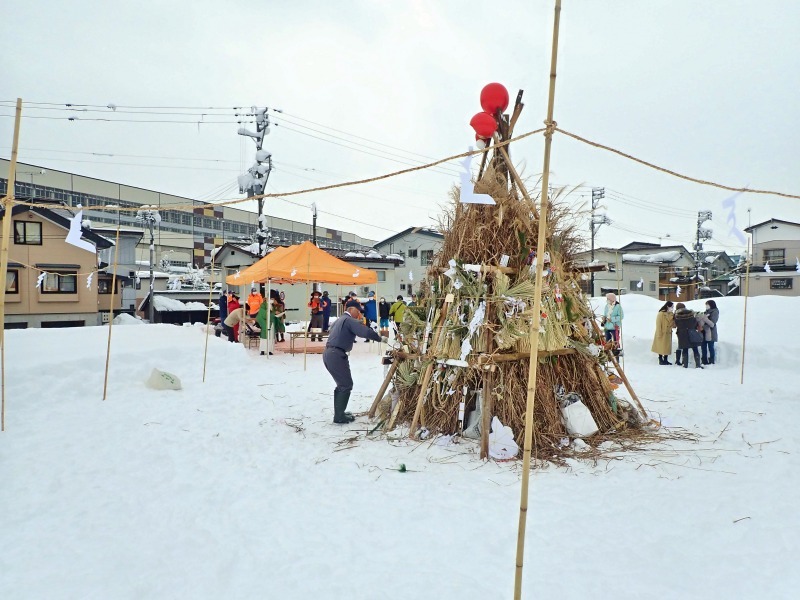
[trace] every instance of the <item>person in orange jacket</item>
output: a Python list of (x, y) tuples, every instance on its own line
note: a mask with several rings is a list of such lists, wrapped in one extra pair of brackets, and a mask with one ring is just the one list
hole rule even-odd
[[(323, 324), (323, 308), (321, 300), (322, 294), (318, 291), (314, 291), (308, 304), (311, 314), (311, 318), (309, 326), (309, 330), (314, 329), (318, 329), (322, 332)], [(322, 340), (322, 335), (318, 336), (313, 332), (311, 332), (311, 341), (314, 341), (316, 336), (320, 342)]]
[(249, 296), (248, 295), (247, 303), (249, 315), (253, 318), (257, 316), (259, 309), (261, 305), (264, 301), (263, 295), (259, 292), (257, 287), (253, 287)]

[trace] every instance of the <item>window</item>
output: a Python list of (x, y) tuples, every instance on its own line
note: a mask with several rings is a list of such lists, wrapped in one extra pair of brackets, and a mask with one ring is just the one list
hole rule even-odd
[(41, 292), (47, 294), (70, 294), (77, 293), (77, 273), (47, 273), (41, 286)]
[(6, 293), (10, 293), (15, 294), (19, 293), (18, 276), (18, 270), (7, 270)]
[(629, 289), (633, 291), (639, 291), (639, 281), (637, 280), (631, 280), (629, 283)]
[(656, 290), (656, 282), (654, 281), (650, 281), (649, 284), (649, 291), (651, 292), (655, 292)]
[(791, 278), (770, 278), (770, 289), (783, 290), (788, 290), (792, 289), (793, 279)]
[(377, 281), (380, 282), (385, 282), (386, 280), (386, 271), (381, 270), (377, 270), (379, 271), (376, 271), (377, 275)]
[(418, 254), (418, 250), (416, 249), (409, 249), (408, 252), (408, 257), (411, 258), (417, 258)]
[(776, 265), (780, 266), (785, 264), (785, 249), (764, 249), (763, 254), (765, 264), (768, 261), (772, 266)]
[(426, 266), (431, 264), (433, 260), (434, 250), (421, 250), (421, 256), (420, 261), (422, 266)]
[(405, 291), (406, 289), (406, 284), (400, 284), (400, 289), (401, 291)]
[(14, 223), (14, 243), (24, 245), (42, 245), (42, 224), (38, 222), (16, 221)]
[(614, 262), (609, 262), (608, 264), (607, 262), (608, 271), (611, 272), (615, 272), (616, 270), (616, 263)]
[(667, 287), (663, 287), (659, 288), (659, 297), (662, 297), (666, 299), (670, 295), (671, 289)]
[(98, 294), (111, 294), (111, 288), (112, 280), (103, 278), (98, 280)]

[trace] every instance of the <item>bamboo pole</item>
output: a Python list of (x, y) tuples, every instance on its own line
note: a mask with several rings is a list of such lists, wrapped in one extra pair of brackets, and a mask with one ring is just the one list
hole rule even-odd
[(387, 389), (399, 365), (400, 361), (399, 359), (395, 359), (392, 363), (386, 376), (369, 410), (368, 415), (369, 418), (374, 417), (376, 409)]
[(561, 5), (561, 0), (555, 0), (548, 106), (547, 110), (542, 179), (542, 191), (540, 199), (539, 222), (537, 246), (537, 260), (535, 281), (536, 293), (534, 300), (533, 317), (529, 333), (531, 351), (529, 365), (522, 476), (516, 559), (514, 600), (522, 600), (522, 578), (528, 503), (534, 408), (538, 361), (538, 346), (541, 306), (541, 298), (545, 245), (547, 230), (550, 160), (552, 136), (555, 125), (553, 121), (559, 28)]
[[(620, 377), (629, 393), (636, 403), (645, 421), (648, 421), (648, 416), (638, 397), (634, 391), (624, 372), (623, 368), (619, 364), (611, 350), (605, 350), (607, 356), (612, 362), (617, 370)], [(603, 335), (593, 317), (591, 321), (596, 334), (602, 342), (603, 338)]]
[(207, 318), (206, 336), (204, 353), (203, 370), (202, 382), (205, 382), (206, 375), (207, 357), (209, 334), (210, 319), (211, 313), (211, 307), (213, 299), (213, 273), (215, 257), (215, 251), (212, 255), (212, 258), (209, 279), (209, 288), (210, 286), (209, 296)]
[[(310, 334), (311, 324), (311, 312), (312, 308), (309, 304), (308, 309), (308, 313), (309, 319), (304, 338), (304, 346), (303, 350), (304, 356), (304, 372), (307, 367), (307, 355), (308, 339)], [(307, 279), (306, 284), (307, 292), (306, 297), (310, 299), (310, 293), (309, 289), (310, 283), (310, 252), (308, 256), (307, 273)]]
[(4, 206), (4, 213), (2, 223), (2, 242), (0, 248), (0, 384), (2, 400), (0, 402), (0, 431), (5, 431), (5, 299), (7, 280), (7, 274), (10, 240), (10, 232), (15, 193), (16, 171), (20, 125), (21, 120), (22, 102), (21, 98), (17, 98), (16, 103), (11, 159), (9, 169), (8, 185), (6, 195), (3, 200)]
[[(435, 362), (433, 360), (428, 366), (424, 374), (420, 391), (414, 413), (408, 436), (412, 438), (416, 431), (429, 380), (432, 373)], [(430, 348), (431, 356), (435, 355), (436, 348), (438, 344), (438, 340), (443, 327), (442, 326), (450, 303), (453, 299), (452, 295), (448, 294), (443, 302), (440, 315), (436, 321), (434, 334)]]
[(494, 373), (496, 368), (493, 364), (490, 369), (484, 373), (484, 379), (482, 404), (482, 412), (480, 456), (481, 460), (489, 458), (489, 437), (490, 433), (492, 412), (494, 408), (494, 404), (492, 391), (494, 386)]
[[(103, 392), (103, 396), (102, 400), (105, 401), (107, 397), (107, 392), (108, 376), (110, 361), (110, 356), (112, 333), (114, 314), (114, 304), (116, 280), (116, 274), (118, 266), (118, 254), (120, 230), (120, 222), (118, 218), (115, 240), (114, 259), (112, 275), (112, 282), (110, 300), (110, 310), (108, 328), (107, 349), (105, 366)], [(154, 299), (151, 293), (150, 302), (153, 302)]]
[[(744, 366), (745, 361), (746, 339), (747, 311), (747, 307), (749, 292), (749, 277), (751, 261), (752, 256), (748, 260), (746, 268), (746, 277), (744, 289), (745, 293), (744, 312), (742, 347), (742, 354), (740, 372), (740, 384), (743, 384)], [(740, 282), (740, 289), (742, 287)]]

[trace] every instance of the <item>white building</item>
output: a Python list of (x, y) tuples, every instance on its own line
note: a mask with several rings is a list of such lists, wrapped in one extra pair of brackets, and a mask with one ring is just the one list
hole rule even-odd
[(441, 248), (444, 236), (436, 230), (422, 227), (412, 227), (375, 244), (375, 249), (391, 257), (395, 256), (404, 258), (404, 263), (402, 271), (396, 275), (393, 285), (387, 286), (391, 291), (391, 296), (396, 297), (398, 295), (409, 296), (417, 291), (419, 284), (425, 277), (426, 271)]
[[(769, 220), (749, 227), (744, 230), (751, 235), (752, 261), (747, 292), (749, 296), (770, 295), (796, 296), (800, 295), (800, 274), (797, 270), (800, 262), (800, 223), (776, 219)], [(740, 293), (745, 294), (744, 286)]]

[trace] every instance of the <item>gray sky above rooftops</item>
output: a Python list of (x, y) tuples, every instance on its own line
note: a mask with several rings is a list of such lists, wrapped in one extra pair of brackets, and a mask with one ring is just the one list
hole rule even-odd
[[(487, 82), (503, 82), (513, 98), (523, 88), (526, 106), (515, 132), (521, 133), (541, 127), (546, 111), (553, 10), (552, 0), (488, 3), (471, 0), (424, 1), (178, 2), (101, 3), (77, 0), (16, 2), (0, 42), (3, 59), (0, 100), (147, 107), (225, 107), (261, 105), (283, 109), (264, 144), (276, 160), (268, 191), (279, 192), (373, 176), (461, 152), (475, 142), (468, 120), (480, 110), (479, 92)], [(679, 172), (732, 185), (800, 193), (800, 120), (797, 115), (800, 68), (800, 3), (790, 0), (703, 2), (684, 0), (565, 0), (562, 12), (555, 117), (560, 127)], [(253, 162), (254, 144), (238, 135), (232, 109), (201, 118), (231, 122), (198, 124), (200, 109), (186, 109), (187, 114), (124, 114), (120, 109), (74, 115), (85, 118), (188, 120), (192, 123), (137, 123), (25, 119), (22, 127), (20, 161), (200, 199), (238, 198), (234, 178)], [(597, 246), (616, 246), (635, 240), (692, 245), (697, 209), (713, 210), (714, 238), (705, 249), (741, 250), (721, 203), (733, 194), (679, 180), (556, 134), (552, 154), (552, 183), (580, 187), (566, 199), (578, 209), (587, 207), (591, 186), (606, 187), (605, 211), (614, 223), (600, 229)], [(266, 208), (270, 215), (309, 221), (312, 200), (320, 209), (319, 225), (351, 231), (378, 240), (410, 226), (433, 224), (452, 184), (458, 181), (458, 164), (365, 186), (290, 198), (301, 206), (270, 199)], [(744, 194), (736, 199), (735, 214), (739, 227), (762, 221), (771, 217), (800, 222), (800, 201)], [(512, 147), (523, 174), (536, 179), (542, 168), (543, 139), (537, 135)], [(14, 119), (0, 117), (0, 156), (9, 157)], [(25, 106), (26, 116), (70, 117), (64, 110), (38, 110)], [(13, 105), (4, 102), (0, 114), (13, 115)]]

